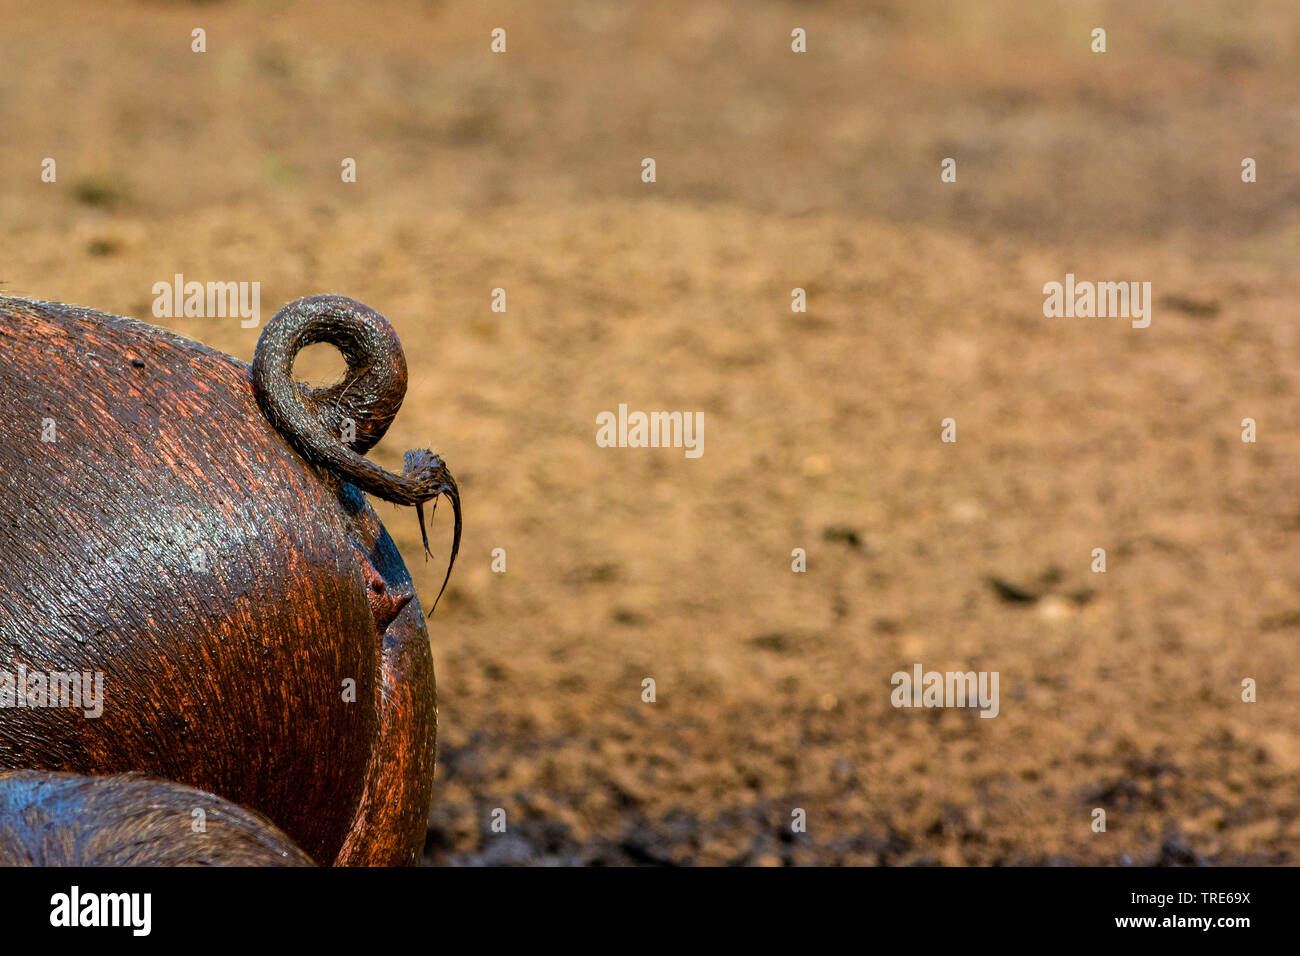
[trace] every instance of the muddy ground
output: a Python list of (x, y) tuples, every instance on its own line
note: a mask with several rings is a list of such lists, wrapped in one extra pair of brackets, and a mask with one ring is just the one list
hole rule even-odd
[[(1300, 8), (1288, 0), (1162, 4), (970, 2), (378, 3), (257, 2), (77, 4), (0, 4), (0, 290), (151, 319), (152, 284), (172, 278), (261, 282), (262, 320), (299, 295), (343, 292), (388, 315), (404, 342), (413, 381), (402, 413), (372, 457), (397, 471), (408, 446), (439, 450), (462, 482), (466, 524), (461, 560), (431, 626), (441, 702), (440, 758), (426, 853), (428, 863), (695, 864), (1297, 863), (1300, 859), (1300, 324)], [(1042, 286), (1069, 273), (1088, 280), (1150, 281), (1155, 302), (1149, 329), (1118, 319), (1044, 318)], [(618, 406), (704, 412), (704, 452), (597, 447), (595, 417)], [(1000, 713), (891, 707), (891, 674), (923, 668), (999, 672)], [(259, 330), (212, 318), (155, 320), (248, 361)], [(430, 604), (444, 567), (422, 559), (414, 514), (378, 504)], [(301, 363), (308, 377), (327, 378), (336, 360), (316, 354)], [(507, 53), (489, 51), (492, 28), (507, 28)], [(435, 553), (444, 558), (451, 535), (440, 514)], [(957, 182), (940, 182), (942, 158), (957, 159)], [(808, 312), (791, 312), (792, 288), (807, 289)], [(807, 30), (807, 54), (790, 51), (793, 28)], [(1258, 182), (1241, 182), (1242, 158), (1257, 160)], [(1089, 51), (1096, 26), (1107, 29), (1107, 53)], [(57, 182), (41, 182), (43, 158), (57, 160)], [(345, 157), (357, 160), (357, 182), (341, 182)], [(944, 418), (956, 421), (956, 443), (939, 440)], [(1242, 419), (1256, 420), (1257, 442), (1242, 442)], [(657, 182), (641, 181), (644, 157), (655, 158)], [(506, 312), (491, 311), (493, 288), (506, 289)]]

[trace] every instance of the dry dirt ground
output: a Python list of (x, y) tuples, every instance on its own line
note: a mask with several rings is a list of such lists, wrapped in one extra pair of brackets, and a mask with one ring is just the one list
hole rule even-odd
[[(466, 527), (460, 562), (431, 629), (439, 680), (442, 744), (426, 856), (430, 863), (890, 864), (1300, 862), (1300, 325), (1300, 8), (1290, 1), (1156, 3), (593, 3), (134, 3), (80, 5), (0, 3), (0, 289), (148, 319), (157, 280), (260, 281), (263, 319), (298, 295), (343, 292), (387, 314), (402, 337), (413, 379), (404, 408), (374, 458), (397, 470), (408, 446), (440, 450), (463, 485)], [(1000, 673), (1000, 714), (893, 708), (889, 676), (914, 666)], [(1065, 276), (1152, 282), (1153, 323), (1043, 317), (1042, 285)], [(618, 406), (704, 412), (704, 453), (596, 447), (595, 416)], [(429, 604), (444, 567), (422, 559), (414, 514), (379, 505)], [(227, 318), (162, 322), (247, 361), (259, 333)], [(940, 159), (957, 158), (958, 182), (940, 183)], [(329, 357), (303, 359), (307, 375), (328, 376)], [(1094, 26), (1108, 29), (1108, 52), (1089, 52)], [(446, 556), (449, 521), (440, 512), (435, 553)], [(507, 53), (491, 54), (489, 32), (507, 28)], [(792, 28), (808, 30), (808, 53), (790, 52)], [(792, 288), (808, 290), (808, 313), (791, 312)], [(57, 183), (40, 181), (42, 158), (57, 159)], [(342, 158), (357, 159), (358, 182), (341, 182)], [(207, 30), (207, 53), (190, 52), (193, 28)], [(642, 158), (657, 160), (657, 183), (641, 182)], [(1258, 183), (1240, 181), (1246, 156), (1258, 161)], [(490, 311), (493, 288), (507, 289), (507, 312)], [(807, 573), (791, 572), (793, 548), (807, 550)], [(956, 420), (957, 442), (940, 442), (942, 419)], [(1242, 679), (1257, 681), (1257, 703), (1242, 702)], [(1258, 442), (1240, 440), (1245, 417), (1257, 421)], [(1107, 572), (1091, 571), (1093, 548), (1106, 549)], [(491, 832), (493, 809), (506, 810), (507, 832)]]

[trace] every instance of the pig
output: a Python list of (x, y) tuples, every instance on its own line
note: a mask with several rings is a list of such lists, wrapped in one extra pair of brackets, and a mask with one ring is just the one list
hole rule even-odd
[[(365, 494), (415, 507), (428, 554), (424, 504), (445, 496), (453, 506), (454, 533), (444, 590), (460, 543), (460, 492), (441, 458), (426, 450), (407, 452), (403, 474), (389, 473), (364, 457), (393, 421), (406, 390), (406, 361), (387, 319), (353, 299), (333, 295), (300, 299), (284, 307), (261, 332), (252, 366), (156, 326), (79, 307), (0, 296), (0, 555), (0, 768), (106, 775), (134, 772), (204, 790), (265, 816), (318, 864), (399, 865), (416, 863), (422, 850), (436, 751), (435, 677), (425, 617), (407, 569)], [(348, 363), (342, 382), (316, 389), (292, 379), (296, 351), (322, 340), (337, 345)], [(101, 698), (87, 702), (87, 683)]]
[(36, 771), (0, 772), (0, 866), (313, 866), (313, 861), (267, 819), (209, 793), (169, 781), (152, 780), (136, 774), (94, 776)]

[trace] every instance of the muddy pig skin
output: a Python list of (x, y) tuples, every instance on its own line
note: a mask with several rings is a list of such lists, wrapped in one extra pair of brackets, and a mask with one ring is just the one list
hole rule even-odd
[(312, 861), (269, 821), (216, 796), (184, 785), (132, 775), (97, 777), (35, 771), (17, 771), (0, 774), (0, 866), (312, 866)]
[[(95, 775), (135, 772), (208, 791), (267, 817), (319, 864), (411, 865), (421, 852), (434, 766), (436, 723), (433, 665), (423, 613), (402, 559), (362, 492), (418, 507), (444, 494), (455, 508), (454, 558), (460, 530), (459, 496), (440, 458), (428, 451), (408, 452), (403, 475), (387, 473), (363, 457), (393, 420), (405, 391), (407, 366), (396, 336), (384, 317), (342, 296), (319, 296), (292, 302), (268, 322), (251, 366), (163, 329), (79, 307), (0, 297), (0, 646), (0, 769), (33, 769)], [(335, 386), (311, 389), (290, 377), (295, 352), (315, 341), (333, 342), (344, 354), (349, 373)]]

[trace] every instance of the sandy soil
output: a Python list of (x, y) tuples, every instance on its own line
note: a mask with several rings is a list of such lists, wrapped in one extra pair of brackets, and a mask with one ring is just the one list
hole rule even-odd
[[(1293, 3), (960, 3), (390, 3), (360, 17), (344, 3), (135, 3), (84, 7), (4, 3), (0, 48), (0, 289), (150, 319), (153, 283), (172, 278), (261, 282), (263, 318), (298, 295), (340, 291), (386, 314), (401, 335), (413, 374), (405, 406), (374, 458), (397, 470), (406, 447), (438, 449), (462, 482), (467, 521), (461, 559), (432, 626), (441, 708), (440, 763), (426, 857), (432, 863), (1300, 863), (1300, 503), (1300, 326), (1300, 107), (1300, 9)], [(1152, 282), (1153, 323), (1043, 317), (1043, 285), (1065, 277)], [(595, 417), (618, 406), (704, 412), (704, 452), (597, 447)], [(1000, 713), (891, 707), (891, 674), (924, 668), (1000, 673)], [(259, 333), (227, 318), (162, 322), (247, 361)], [(430, 602), (444, 567), (422, 559), (414, 514), (378, 506)], [(309, 378), (339, 367), (319, 354), (302, 363)], [(507, 28), (507, 54), (489, 53), (489, 30)], [(1108, 53), (1088, 51), (1093, 26), (1108, 29)], [(808, 30), (808, 54), (790, 53), (792, 28)], [(939, 161), (957, 158), (958, 182), (940, 183)], [(1240, 182), (1244, 156), (1259, 161), (1259, 182)], [(808, 290), (808, 313), (791, 313), (792, 288)], [(207, 29), (208, 53), (189, 51), (193, 28)], [(341, 182), (342, 158), (357, 159), (358, 182)], [(656, 158), (657, 183), (640, 181), (642, 158)], [(45, 156), (57, 159), (57, 183), (40, 181)], [(493, 288), (507, 289), (507, 312), (490, 311)], [(957, 442), (940, 442), (942, 419), (956, 419)], [(793, 548), (807, 550), (807, 573), (791, 572)], [(1240, 441), (1245, 417), (1257, 420), (1258, 442)], [(1106, 549), (1107, 572), (1091, 571), (1093, 548)], [(507, 832), (490, 831), (493, 809), (506, 810)], [(1258, 702), (1241, 701), (1246, 677), (1258, 682)]]

